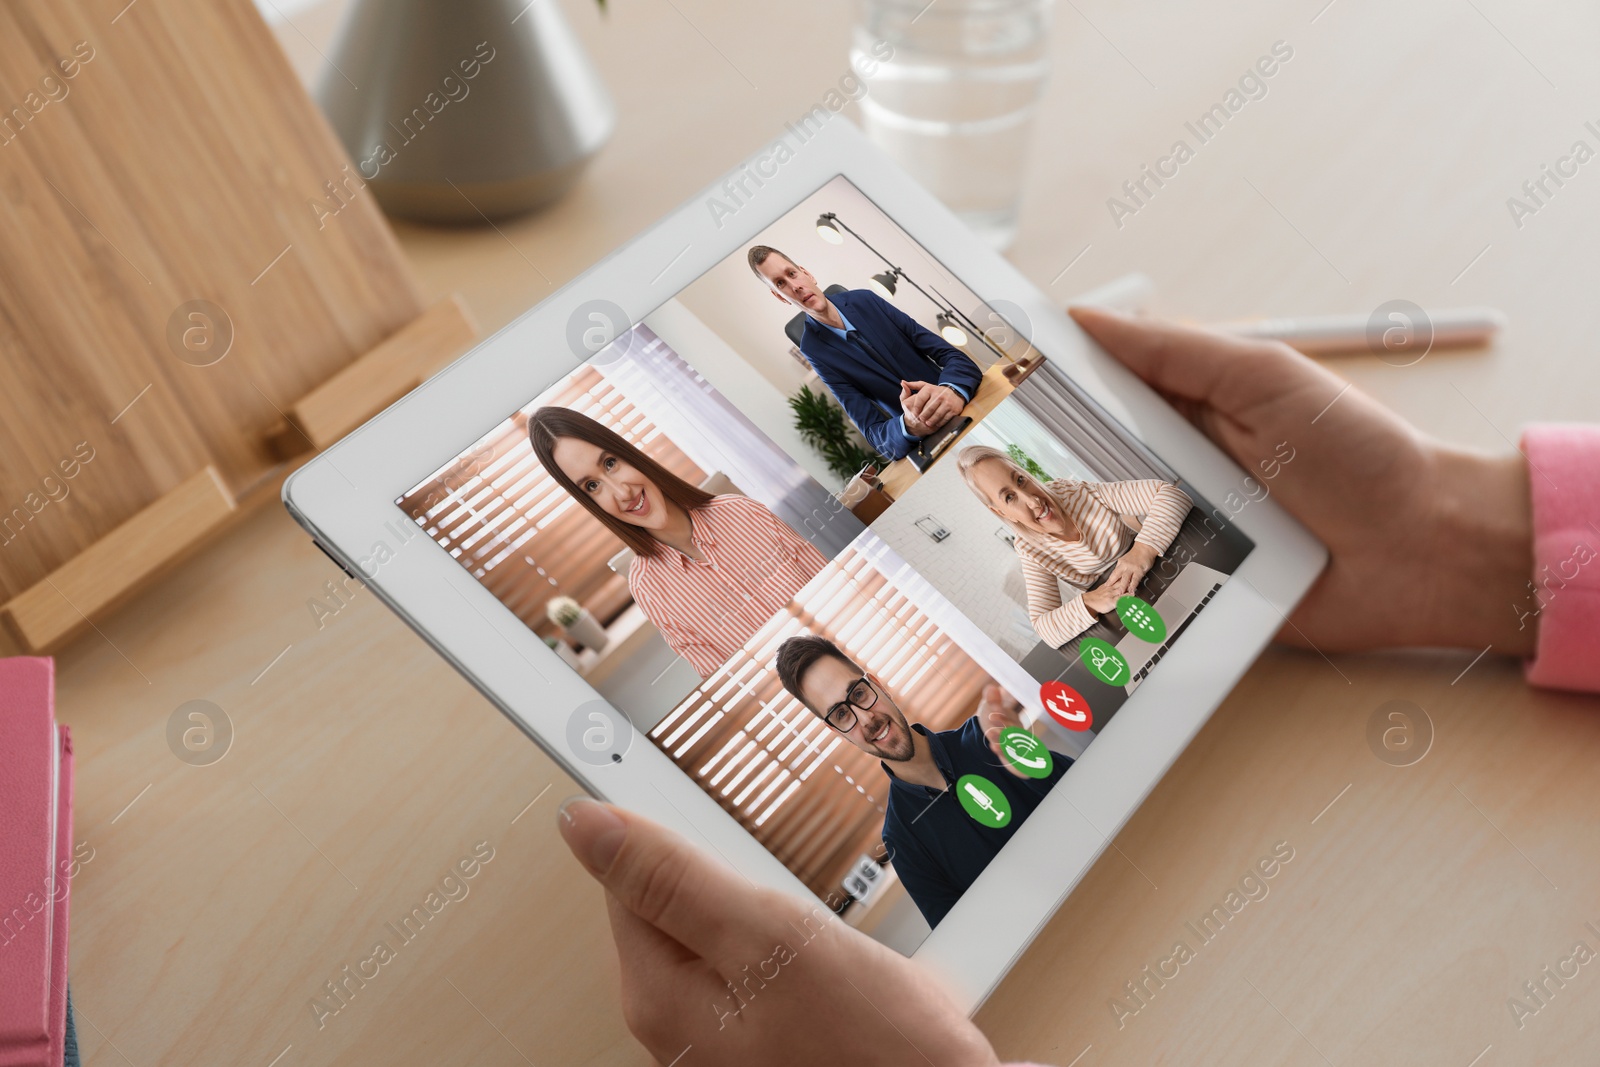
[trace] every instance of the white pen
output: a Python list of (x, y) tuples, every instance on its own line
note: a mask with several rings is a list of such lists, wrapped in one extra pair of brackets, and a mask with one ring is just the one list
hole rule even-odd
[[(1281, 340), (1307, 354), (1327, 354), (1372, 351), (1385, 346), (1391, 350), (1416, 343), (1435, 348), (1487, 344), (1507, 323), (1506, 315), (1495, 308), (1477, 307), (1424, 312), (1424, 320), (1397, 309), (1386, 316), (1358, 313), (1252, 320), (1216, 324), (1213, 328), (1242, 336)], [(1385, 342), (1386, 335), (1392, 336), (1401, 343)]]

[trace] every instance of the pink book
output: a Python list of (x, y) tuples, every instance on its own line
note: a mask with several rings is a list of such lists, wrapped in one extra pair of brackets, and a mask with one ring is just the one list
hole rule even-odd
[(0, 660), (0, 1064), (50, 1064), (51, 982), (55, 909), (53, 902), (60, 760), (53, 714), (53, 662), (47, 658), (22, 657)]
[(48, 992), (49, 1000), (48, 1019), (49, 1047), (47, 1063), (50, 1067), (59, 1067), (64, 1059), (68, 956), (68, 914), (72, 866), (75, 856), (72, 840), (73, 753), (70, 727), (58, 724), (59, 760), (54, 876), (52, 957)]

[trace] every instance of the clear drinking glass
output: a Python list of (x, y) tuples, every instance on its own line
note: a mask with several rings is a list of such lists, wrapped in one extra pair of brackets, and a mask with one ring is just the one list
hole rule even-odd
[(852, 66), (868, 87), (859, 104), (868, 134), (967, 223), (1000, 250), (1009, 246), (1015, 235), (1024, 156), (1048, 70), (1046, 47), (1050, 0), (861, 0), (851, 53)]

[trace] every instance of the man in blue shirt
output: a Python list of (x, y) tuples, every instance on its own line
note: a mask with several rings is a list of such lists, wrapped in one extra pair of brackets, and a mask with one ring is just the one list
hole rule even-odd
[[(818, 635), (801, 635), (785, 640), (776, 653), (776, 669), (784, 688), (861, 751), (879, 757), (890, 784), (882, 837), (894, 869), (931, 928), (935, 927), (1058, 781), (1073, 760), (1052, 752), (1053, 767), (1047, 778), (1028, 778), (1011, 769), (999, 753), (999, 735), (1006, 726), (1021, 726), (1019, 707), (994, 684), (987, 686), (977, 712), (956, 729), (937, 732), (910, 723), (879, 681), (854, 663), (832, 641)], [(1005, 795), (1011, 814), (1000, 827), (990, 827), (969, 814), (953, 793), (959, 779), (965, 774), (979, 775)]]
[(900, 459), (961, 412), (975, 395), (983, 373), (971, 359), (870, 290), (851, 290), (827, 297), (813, 275), (771, 246), (757, 245), (748, 250), (748, 264), (779, 300), (801, 309), (808, 316), (799, 349), (873, 448), (890, 459)]

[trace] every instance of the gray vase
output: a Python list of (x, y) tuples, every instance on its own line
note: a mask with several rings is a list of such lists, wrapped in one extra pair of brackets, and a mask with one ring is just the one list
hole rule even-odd
[(610, 97), (554, 0), (352, 0), (317, 92), (319, 103), (354, 160), (358, 176), (390, 215), (429, 222), (470, 223), (522, 213), (549, 203), (566, 191), (613, 131), (616, 113)]

